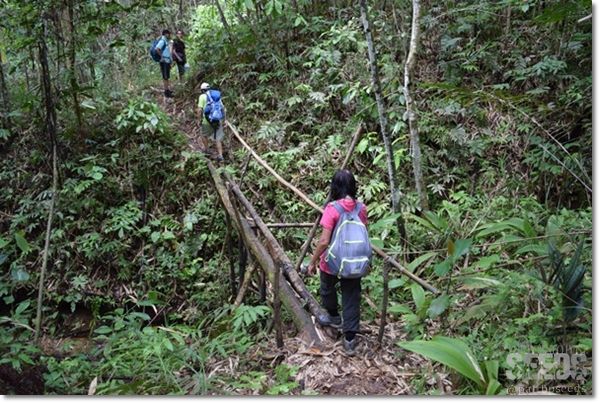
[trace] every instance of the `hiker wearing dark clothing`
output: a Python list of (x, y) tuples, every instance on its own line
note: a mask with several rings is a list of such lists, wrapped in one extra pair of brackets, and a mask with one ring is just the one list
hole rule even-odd
[(172, 92), (169, 87), (170, 71), (171, 65), (173, 60), (172, 57), (172, 51), (171, 46), (169, 42), (170, 34), (170, 30), (163, 30), (162, 35), (159, 41), (156, 46), (156, 51), (160, 58), (160, 62), (159, 60), (161, 74), (163, 79), (164, 93), (165, 97), (171, 97), (173, 96)]
[[(352, 223), (366, 234), (367, 216), (366, 206), (356, 200), (356, 180), (349, 170), (338, 170), (333, 177), (331, 183), (331, 197), (333, 201), (325, 207), (320, 223), (323, 229), (322, 233), (307, 269), (308, 275), (315, 274), (317, 265), (320, 269), (320, 293), (323, 306), (328, 313), (316, 319), (323, 325), (342, 328), (344, 335), (343, 344), (345, 352), (349, 355), (355, 355), (356, 341), (355, 337), (359, 329), (361, 292), (361, 278), (351, 278), (347, 275), (343, 265), (351, 266), (354, 262), (364, 259), (342, 259), (341, 269), (333, 267), (335, 257), (331, 252), (335, 242), (350, 244), (361, 242), (366, 243), (370, 259), (370, 244), (367, 239), (360, 241), (337, 239), (340, 230), (338, 224), (348, 224), (342, 221), (353, 215), (354, 219)], [(336, 283), (340, 284), (342, 299), (342, 318), (339, 313)], [(368, 267), (370, 261), (366, 260), (364, 268)]]
[(182, 80), (185, 72), (186, 60), (185, 48), (185, 44), (183, 41), (183, 30), (178, 30), (176, 35), (177, 35), (173, 42), (173, 58), (176, 63), (178, 70), (179, 75), (179, 79)]

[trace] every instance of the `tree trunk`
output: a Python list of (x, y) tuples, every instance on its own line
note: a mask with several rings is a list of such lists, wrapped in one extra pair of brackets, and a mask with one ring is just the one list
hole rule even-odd
[(0, 60), (0, 92), (1, 102), (0, 107), (2, 108), (0, 111), (0, 123), (4, 129), (8, 129), (10, 126), (10, 118), (7, 116), (10, 112), (10, 100), (8, 91), (4, 74), (4, 65), (2, 60)]
[[(400, 191), (397, 186), (396, 173), (393, 150), (390, 137), (387, 132), (387, 120), (386, 111), (383, 98), (381, 93), (380, 82), (378, 74), (377, 59), (371, 32), (366, 0), (360, 0), (361, 16), (367, 44), (372, 87), (374, 92), (379, 116), (380, 126), (380, 131), (386, 154), (386, 159), (391, 196), (392, 208), (394, 213), (401, 213), (399, 203), (400, 195)], [(403, 218), (399, 215), (397, 222), (398, 231), (403, 244), (407, 242)]]
[(231, 30), (230, 32), (230, 27), (227, 21), (223, 10), (218, 0), (214, 0), (214, 2), (216, 6), (222, 23), (227, 33), (227, 35), (230, 41), (232, 41)]
[(52, 225), (55, 203), (56, 203), (58, 175), (57, 168), (57, 122), (55, 104), (51, 84), (51, 80), (48, 62), (48, 52), (46, 43), (47, 31), (46, 14), (43, 17), (43, 31), (38, 43), (40, 65), (41, 67), (41, 77), (46, 115), (46, 131), (51, 144), (52, 154), (53, 175), (52, 196), (49, 209), (45, 239), (45, 244), (42, 256), (42, 266), (40, 272), (36, 317), (35, 322), (35, 336), (36, 342), (39, 341), (41, 327), (44, 286), (44, 279), (47, 267), (50, 242), (50, 237)]
[(70, 37), (69, 52), (69, 67), (70, 71), (69, 74), (71, 90), (71, 94), (73, 101), (73, 106), (77, 121), (78, 129), (81, 130), (82, 126), (82, 114), (78, 98), (78, 86), (76, 74), (76, 44), (75, 39), (76, 35), (74, 21), (74, 7), (73, 0), (68, 0), (68, 13)]
[(408, 118), (413, 167), (413, 171), (416, 189), (419, 199), (421, 210), (429, 210), (428, 200), (423, 178), (418, 123), (415, 110), (414, 103), (410, 89), (411, 75), (416, 53), (418, 48), (419, 34), (419, 27), (420, 5), (419, 0), (413, 0), (413, 10), (411, 36), (409, 50), (404, 69), (404, 83), (403, 90)]

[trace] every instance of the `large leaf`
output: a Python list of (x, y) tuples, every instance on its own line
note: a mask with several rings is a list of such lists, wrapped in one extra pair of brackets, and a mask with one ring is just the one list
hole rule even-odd
[(448, 225), (447, 221), (438, 215), (430, 211), (426, 211), (423, 213), (427, 220), (432, 223), (435, 228), (440, 232), (444, 232), (448, 229)]
[(485, 224), (479, 227), (480, 231), (476, 234), (476, 238), (480, 238), (484, 237), (488, 235), (494, 234), (509, 230), (513, 228), (509, 223), (504, 221), (496, 223)]
[(388, 286), (389, 289), (393, 289), (397, 288), (401, 286), (405, 283), (405, 279), (403, 278), (396, 278), (389, 281)]
[(421, 286), (415, 283), (414, 282), (411, 286), (411, 291), (414, 302), (415, 302), (416, 310), (418, 313), (424, 307), (426, 300), (425, 292)]
[(428, 316), (432, 319), (440, 315), (446, 310), (448, 306), (451, 298), (447, 295), (441, 295), (432, 301), (427, 311)]
[(24, 236), (24, 232), (23, 231), (19, 231), (14, 234), (15, 240), (17, 245), (22, 252), (26, 254), (31, 250), (31, 248)]
[(487, 269), (494, 265), (494, 264), (499, 262), (501, 259), (500, 255), (496, 254), (494, 254), (489, 256), (485, 256), (479, 259), (474, 265), (476, 267), (483, 269)]
[(452, 266), (452, 262), (450, 258), (448, 258), (434, 266), (434, 272), (439, 276), (443, 276), (445, 275), (451, 270)]
[(395, 224), (397, 220), (401, 215), (401, 213), (397, 213), (393, 214), (388, 214), (376, 222), (370, 225), (369, 226), (369, 231), (372, 232), (377, 232), (383, 229), (389, 228), (390, 226), (395, 225)]
[(472, 239), (459, 239), (454, 242), (454, 251), (452, 254), (452, 256), (455, 261), (460, 257), (464, 255), (468, 252), (470, 248), (472, 243)]
[(441, 336), (437, 336), (428, 341), (418, 340), (398, 343), (402, 348), (422, 355), (428, 358), (441, 363), (455, 370), (467, 378), (473, 381), (483, 390), (486, 385), (486, 381), (483, 373), (477, 361), (468, 347), (463, 341), (456, 339)]
[(521, 247), (515, 251), (514, 255), (520, 255), (528, 253), (533, 253), (538, 256), (546, 256), (547, 254), (547, 248), (545, 244), (541, 243), (535, 243), (531, 244), (528, 244)]
[(407, 265), (407, 269), (411, 272), (412, 272), (424, 262), (429, 259), (433, 257), (437, 256), (437, 252), (428, 252), (416, 258), (411, 262)]
[(29, 280), (30, 277), (27, 271), (19, 267), (11, 269), (11, 276), (13, 280), (18, 281), (25, 281)]
[(388, 308), (388, 313), (401, 314), (410, 314), (413, 312), (406, 305), (400, 304), (396, 304), (398, 305), (393, 305)]
[(497, 287), (503, 284), (501, 282), (493, 278), (480, 276), (481, 277), (474, 276), (470, 276), (463, 279), (463, 286), (458, 289), (462, 290), (481, 289), (492, 287)]

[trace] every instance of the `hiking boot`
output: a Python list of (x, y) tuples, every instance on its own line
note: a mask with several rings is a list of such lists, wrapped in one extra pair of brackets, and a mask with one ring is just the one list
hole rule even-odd
[(164, 96), (168, 98), (173, 98), (174, 96), (172, 91), (170, 90), (165, 90), (164, 92)]
[(340, 328), (342, 324), (342, 321), (341, 316), (337, 315), (338, 316), (332, 316), (326, 313), (322, 315), (320, 315), (317, 319), (318, 323), (323, 326), (328, 326), (336, 328)]
[(344, 337), (343, 340), (343, 347), (346, 354), (346, 355), (350, 356), (354, 356), (356, 353), (356, 349), (357, 339), (355, 338), (349, 341)]

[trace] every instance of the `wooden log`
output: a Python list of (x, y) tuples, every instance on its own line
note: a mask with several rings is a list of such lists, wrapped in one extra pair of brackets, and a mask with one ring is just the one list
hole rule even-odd
[(382, 345), (385, 328), (387, 320), (387, 310), (388, 304), (389, 286), (388, 284), (389, 278), (388, 274), (389, 270), (389, 262), (385, 262), (383, 268), (383, 291), (382, 306), (381, 311), (380, 324), (378, 336), (378, 341), (380, 346)]
[(240, 285), (245, 277), (245, 273), (248, 259), (248, 254), (242, 238), (238, 236), (238, 273), (239, 283)]
[(281, 318), (281, 301), (279, 297), (280, 289), (281, 267), (276, 267), (277, 271), (276, 275), (274, 276), (273, 291), (273, 307), (274, 313), (273, 317), (274, 321), (276, 337), (276, 344), (278, 348), (282, 348), (284, 346), (283, 339), (282, 327)]
[(292, 264), (279, 243), (270, 230), (266, 226), (252, 205), (244, 195), (236, 184), (229, 178), (229, 185), (230, 189), (237, 199), (250, 215), (266, 240), (267, 249), (276, 262), (282, 266), (283, 273), (287, 278), (292, 286), (304, 301), (307, 305), (310, 312), (317, 318), (321, 316), (325, 313), (323, 309), (320, 305), (308, 290), (297, 272), (293, 269)]
[[(277, 272), (275, 269), (275, 263), (264, 246), (260, 242), (252, 230), (247, 220), (239, 214), (232, 204), (227, 191), (218, 171), (209, 160), (207, 165), (211, 174), (216, 189), (226, 213), (233, 217), (232, 223), (244, 241), (255, 260), (269, 277), (271, 284)], [(287, 282), (280, 277), (280, 296), (282, 303), (288, 310), (296, 327), (307, 342), (318, 347), (322, 347), (322, 342), (316, 331), (315, 326), (307, 312), (303, 308), (299, 300), (294, 291)], [(283, 276), (280, 272), (278, 275)]]
[[(424, 288), (436, 294), (440, 293), (437, 289), (426, 281), (420, 278), (409, 271), (387, 254), (381, 249), (373, 245), (372, 246), (373, 251), (382, 258), (387, 261), (395, 268), (410, 279), (416, 282)], [(322, 214), (323, 209), (307, 197), (305, 194), (275, 173), (274, 175), (277, 180), (296, 194), (309, 205)], [(243, 145), (250, 150), (252, 154), (258, 162), (270, 172), (272, 173), (276, 172), (254, 152), (243, 140), (235, 128), (230, 123), (226, 121), (226, 123), (230, 128), (234, 134)]]
[(231, 218), (227, 215), (225, 215), (225, 219), (227, 228), (225, 244), (226, 244), (228, 257), (229, 267), (229, 274), (230, 288), (232, 297), (236, 296), (237, 290), (236, 291), (235, 273), (235, 264), (233, 260), (233, 244), (232, 233)]
[(253, 265), (245, 272), (243, 281), (242, 282), (240, 286), (234, 303), (234, 307), (239, 307), (243, 301), (243, 299), (250, 283), (251, 277), (255, 270), (255, 266)]

